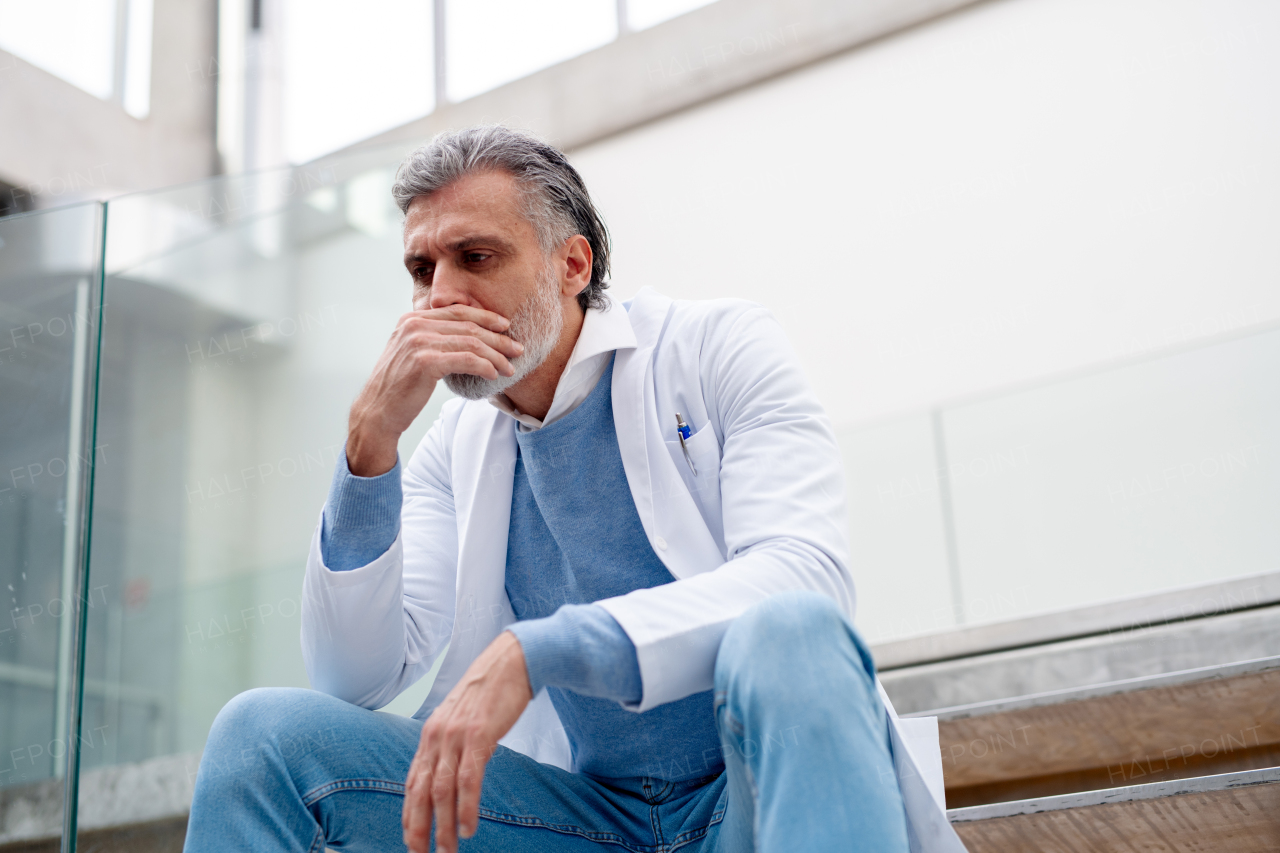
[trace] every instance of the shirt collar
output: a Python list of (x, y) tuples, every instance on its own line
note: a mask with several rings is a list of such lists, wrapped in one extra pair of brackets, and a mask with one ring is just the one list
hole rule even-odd
[(637, 340), (625, 308), (605, 293), (606, 309), (589, 308), (585, 313), (584, 321), (574, 348), (561, 379), (581, 362), (603, 352), (637, 347)]

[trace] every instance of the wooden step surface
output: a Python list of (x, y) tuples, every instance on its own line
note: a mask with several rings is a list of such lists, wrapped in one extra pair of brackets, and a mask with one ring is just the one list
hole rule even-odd
[(1050, 853), (1205, 853), (1222, 850), (1231, 853), (1274, 853), (1280, 849), (1280, 767), (1267, 769), (1134, 786), (1056, 797), (1024, 800), (951, 810), (948, 816), (970, 853), (1010, 853), (1017, 850)]
[(1031, 696), (926, 712), (938, 716), (948, 805), (955, 807), (1280, 766), (1280, 656)]

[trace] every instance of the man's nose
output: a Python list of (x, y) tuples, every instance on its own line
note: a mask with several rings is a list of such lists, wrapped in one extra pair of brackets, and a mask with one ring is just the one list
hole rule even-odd
[(466, 305), (472, 304), (471, 296), (466, 286), (465, 277), (450, 264), (438, 264), (433, 272), (430, 294), (430, 308), (435, 309), (461, 304)]

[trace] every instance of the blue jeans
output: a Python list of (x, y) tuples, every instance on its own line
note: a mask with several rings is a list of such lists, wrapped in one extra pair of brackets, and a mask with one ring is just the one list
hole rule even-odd
[[(871, 851), (908, 851), (904, 808), (893, 768), (886, 713), (875, 690), (873, 662), (860, 637), (832, 600), (811, 590), (775, 594), (747, 610), (731, 624), (720, 644), (714, 674), (716, 719), (726, 768), (703, 778), (675, 783), (650, 777), (599, 779), (538, 762), (500, 745), (485, 767), (476, 835), (460, 841), (459, 853), (607, 853), (693, 853)], [(239, 695), (222, 710), (212, 727), (197, 778), (185, 849), (189, 853), (212, 851), (403, 851), (401, 812), (405, 778), (418, 743), (421, 721), (363, 709), (319, 692), (290, 688), (260, 688)]]

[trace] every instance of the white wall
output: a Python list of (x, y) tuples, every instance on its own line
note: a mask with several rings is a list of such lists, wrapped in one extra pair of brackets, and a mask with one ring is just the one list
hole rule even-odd
[(857, 424), (1171, 342), (1280, 316), (1279, 260), (1272, 245), (1280, 224), (1280, 5), (1265, 0), (1001, 0), (980, 5), (715, 102), (574, 152), (573, 157), (605, 213), (616, 241), (615, 292), (627, 296), (646, 284), (678, 297), (740, 296), (767, 304), (786, 325), (837, 426)]
[[(679, 298), (738, 296), (767, 304), (784, 324), (838, 430), (850, 485), (850, 520), (863, 630), (875, 640), (1073, 606), (1280, 566), (1280, 542), (1261, 519), (1280, 508), (1270, 431), (1276, 428), (1277, 393), (1226, 354), (1091, 384), (1053, 386), (1044, 404), (1024, 395), (945, 414), (947, 468), (940, 471), (928, 409), (957, 398), (990, 392), (1280, 318), (1280, 161), (1280, 4), (1255, 0), (995, 0), (572, 153), (616, 238), (614, 290), (624, 297), (647, 285)], [(1214, 460), (1247, 460), (1220, 477), (1193, 475), (1159, 497), (1138, 493), (1167, 473)], [(949, 566), (939, 484), (945, 480), (954, 500), (957, 565)]]

